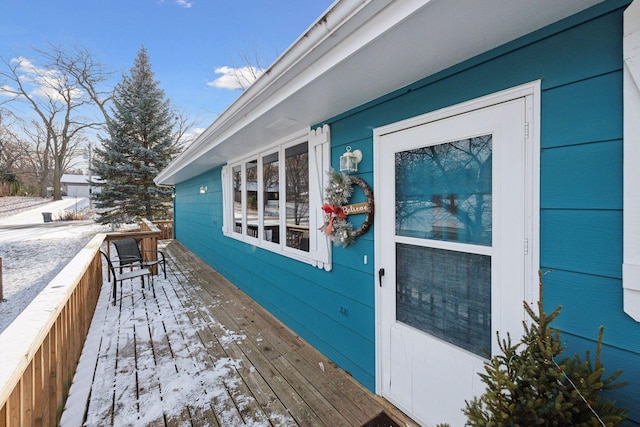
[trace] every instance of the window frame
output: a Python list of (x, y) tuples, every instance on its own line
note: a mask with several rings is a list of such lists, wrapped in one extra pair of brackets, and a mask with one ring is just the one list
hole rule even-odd
[[(326, 176), (326, 170), (316, 171), (317, 166), (328, 169), (329, 162), (329, 127), (326, 125), (315, 130), (300, 132), (242, 156), (228, 162), (222, 171), (223, 191), (223, 234), (228, 237), (291, 258), (331, 271), (331, 245), (328, 238), (316, 228), (318, 219), (315, 211), (321, 211), (321, 202), (324, 198), (325, 179), (318, 183), (319, 175)], [(308, 251), (286, 246), (286, 170), (285, 153), (286, 149), (306, 142), (308, 159), (307, 177), (309, 188), (309, 204), (308, 208), (310, 243)], [(264, 227), (265, 214), (264, 203), (264, 158), (274, 153), (278, 153), (278, 173), (279, 243), (265, 240)], [(258, 237), (249, 236), (247, 232), (247, 164), (257, 159), (258, 189)], [(241, 165), (242, 193), (242, 233), (235, 232), (233, 169)], [(322, 194), (312, 196), (312, 186)]]

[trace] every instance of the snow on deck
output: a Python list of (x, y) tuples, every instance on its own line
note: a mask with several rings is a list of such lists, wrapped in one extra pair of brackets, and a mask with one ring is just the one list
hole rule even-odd
[(168, 279), (156, 275), (153, 288), (142, 289), (139, 279), (126, 281), (115, 307), (111, 302), (111, 286), (105, 284), (60, 425), (76, 427), (83, 424), (89, 426), (285, 426), (309, 425), (360, 426), (384, 410), (398, 418), (402, 425), (415, 425), (387, 402), (369, 392), (260, 307), (253, 301), (178, 243), (172, 241), (165, 249), (168, 259)]

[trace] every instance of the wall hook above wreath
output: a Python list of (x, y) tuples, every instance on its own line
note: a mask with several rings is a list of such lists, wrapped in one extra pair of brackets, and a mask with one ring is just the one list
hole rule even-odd
[[(354, 243), (356, 238), (364, 234), (373, 223), (374, 211), (374, 198), (372, 190), (364, 180), (356, 176), (350, 176), (332, 169), (328, 171), (329, 182), (326, 191), (326, 201), (322, 207), (324, 214), (324, 224), (320, 229), (332, 240), (335, 245), (346, 247)], [(368, 201), (363, 203), (348, 204), (353, 192), (353, 185), (360, 187)], [(359, 228), (354, 230), (352, 225), (348, 220), (348, 216), (354, 214), (366, 214), (366, 218)]]

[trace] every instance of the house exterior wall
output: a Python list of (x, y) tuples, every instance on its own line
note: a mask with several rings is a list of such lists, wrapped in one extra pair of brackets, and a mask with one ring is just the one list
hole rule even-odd
[[(608, 374), (621, 367), (630, 385), (614, 394), (621, 406), (631, 409), (630, 419), (640, 422), (640, 325), (623, 312), (622, 292), (622, 139), (623, 135), (622, 68), (622, 14), (627, 1), (610, 1), (550, 26), (362, 106), (323, 122), (331, 126), (332, 165), (336, 166), (347, 145), (364, 153), (359, 176), (373, 185), (373, 137), (371, 129), (529, 82), (541, 79), (541, 152), (540, 249), (541, 270), (552, 271), (544, 277), (545, 305), (548, 311), (562, 304), (562, 313), (554, 325), (561, 329), (568, 355), (594, 349), (599, 325), (605, 325), (603, 360)], [(176, 238), (367, 387), (375, 390), (375, 309), (374, 236), (371, 230), (348, 248), (333, 247), (333, 270), (329, 272), (222, 236), (222, 192), (219, 168), (176, 186)], [(203, 195), (198, 190), (203, 184), (209, 188)]]
[(89, 188), (90, 188), (88, 184), (85, 185), (81, 184), (64, 184), (64, 191), (67, 196), (86, 197), (90, 196)]

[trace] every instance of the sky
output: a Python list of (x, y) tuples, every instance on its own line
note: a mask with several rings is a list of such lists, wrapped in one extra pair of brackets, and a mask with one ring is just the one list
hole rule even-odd
[(330, 7), (334, 0), (26, 0), (0, 0), (0, 57), (8, 59), (23, 57), (35, 61), (34, 65), (39, 67), (36, 56), (31, 56), (34, 47), (42, 49), (51, 44), (70, 47), (81, 46), (90, 50), (96, 59), (115, 72), (114, 84), (132, 68), (137, 52), (142, 46), (146, 47), (156, 79), (173, 105), (185, 111), (190, 118), (198, 120), (197, 128), (205, 128), (241, 94), (240, 90), (225, 86), (224, 70), (245, 65), (242, 56), (259, 59), (259, 65), (267, 67), (281, 54)]

